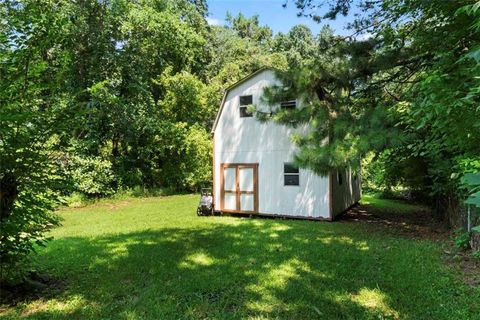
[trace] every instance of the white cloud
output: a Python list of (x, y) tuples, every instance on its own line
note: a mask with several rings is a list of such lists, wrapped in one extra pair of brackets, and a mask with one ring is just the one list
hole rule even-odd
[(222, 21), (218, 19), (212, 18), (207, 17), (206, 20), (209, 25), (212, 25), (217, 26), (222, 24)]
[(364, 32), (366, 33), (362, 33), (356, 37), (358, 39), (356, 40), (365, 41), (373, 37), (374, 35), (374, 34), (368, 31)]

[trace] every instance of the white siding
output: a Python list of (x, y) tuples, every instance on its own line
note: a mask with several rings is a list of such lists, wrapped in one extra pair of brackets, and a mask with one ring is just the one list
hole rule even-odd
[(300, 186), (284, 186), (283, 170), (284, 162), (292, 162), (296, 148), (289, 138), (294, 131), (294, 129), (270, 122), (262, 123), (253, 117), (241, 118), (239, 114), (239, 95), (253, 95), (253, 103), (258, 109), (269, 112), (269, 107), (261, 104), (260, 99), (263, 92), (263, 88), (274, 83), (276, 78), (271, 70), (265, 70), (235, 87), (230, 90), (225, 98), (223, 109), (215, 129), (214, 139), (215, 189), (215, 208), (220, 209), (220, 164), (225, 163), (258, 163), (258, 191), (259, 213), (321, 218), (329, 218), (329, 177), (321, 177), (308, 170), (300, 169)]
[(351, 171), (353, 170), (344, 170), (342, 173), (342, 184), (339, 184), (338, 176), (338, 172), (331, 174), (332, 182), (332, 213), (334, 217), (338, 215), (360, 200), (361, 194), (361, 179), (360, 174), (356, 174)]

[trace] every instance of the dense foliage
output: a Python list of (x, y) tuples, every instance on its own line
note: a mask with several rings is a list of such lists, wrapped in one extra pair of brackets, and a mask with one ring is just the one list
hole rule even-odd
[[(19, 4), (2, 4), (0, 11), (1, 16), (0, 53), (0, 181), (0, 267), (2, 271), (1, 277), (11, 278), (17, 275), (12, 272), (19, 270), (26, 257), (36, 244), (43, 245), (46, 239), (42, 233), (57, 222), (51, 211), (57, 199), (60, 185), (59, 166), (55, 164), (59, 157), (58, 150), (68, 123), (68, 100), (60, 88), (62, 80), (61, 74), (67, 67), (64, 51), (55, 44), (64, 42), (64, 35), (58, 31), (65, 26), (65, 22), (57, 11), (25, 4), (18, 14), (12, 14), (12, 10), (20, 9)], [(47, 10), (48, 14), (42, 15), (41, 10)]]
[[(288, 63), (284, 54), (270, 51), (273, 32), (266, 26), (259, 26), (258, 17), (228, 16), (229, 25), (224, 27), (210, 26), (206, 23), (207, 7), (205, 1), (174, 0), (147, 0), (143, 1), (111, 0), (102, 1), (92, 0), (9, 0), (0, 2), (0, 180), (1, 184), (0, 201), (1, 236), (0, 247), (2, 270), (11, 270), (25, 259), (34, 247), (45, 243), (44, 231), (58, 222), (51, 212), (63, 197), (73, 193), (92, 198), (112, 195), (121, 189), (136, 188), (165, 188), (178, 191), (192, 191), (211, 183), (211, 142), (210, 131), (223, 89), (248, 74), (265, 65), (284, 69)], [(12, 274), (3, 271), (1, 279), (12, 278)]]
[(475, 255), (480, 258), (480, 243), (477, 243), (475, 248), (474, 242), (480, 241), (480, 173), (467, 173), (461, 180), (466, 184), (468, 191), (469, 196), (465, 201), (466, 204), (472, 206), (470, 215), (477, 215), (474, 217), (472, 217), (473, 222), (477, 223), (471, 223), (467, 228), (466, 233), (468, 240), (471, 240), (472, 249), (476, 250)]
[[(479, 80), (480, 62), (480, 9), (473, 1), (369, 1), (364, 4), (364, 13), (351, 26), (355, 38), (338, 37), (326, 26), (317, 37), (305, 26), (295, 26), (288, 32), (274, 35), (270, 27), (260, 25), (258, 16), (227, 16), (227, 26), (209, 26), (206, 20), (208, 9), (205, 0), (78, 0), (0, 0), (0, 250), (2, 270), (14, 270), (36, 246), (45, 244), (44, 232), (58, 223), (51, 212), (63, 197), (76, 192), (90, 198), (109, 196), (122, 189), (137, 188), (168, 188), (178, 191), (193, 191), (211, 182), (211, 126), (224, 88), (261, 67), (272, 67), (285, 72), (280, 75), (288, 88), (271, 88), (266, 95), (273, 102), (293, 96), (305, 97), (306, 108), (291, 112), (285, 111), (274, 114), (274, 120), (287, 125), (309, 124), (313, 129), (310, 135), (293, 137), (300, 147), (298, 164), (322, 173), (348, 166), (358, 168), (362, 157), (371, 160), (371, 181), (375, 187), (387, 189), (400, 184), (429, 199), (435, 198), (449, 208), (468, 193), (460, 184), (463, 173), (479, 172), (480, 138)], [(352, 1), (338, 1), (322, 16), (310, 14), (309, 9), (319, 4), (314, 0), (294, 1), (302, 13), (320, 21), (350, 12)], [(2, 272), (2, 278), (12, 278), (11, 274)]]

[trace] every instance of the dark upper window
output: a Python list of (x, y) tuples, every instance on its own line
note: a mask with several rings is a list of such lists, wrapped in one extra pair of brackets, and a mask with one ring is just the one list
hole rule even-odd
[(252, 95), (248, 95), (244, 96), (240, 96), (240, 117), (252, 117), (253, 115), (250, 111), (249, 113), (247, 107), (253, 103), (253, 99)]
[(253, 103), (253, 96), (251, 95), (246, 95), (244, 96), (240, 96), (240, 105), (249, 105)]
[(287, 185), (298, 186), (299, 184), (299, 169), (291, 163), (284, 163), (284, 185), (287, 186)]
[(291, 109), (295, 109), (296, 107), (296, 99), (292, 99), (290, 100), (284, 101), (280, 103), (281, 110), (282, 109), (287, 109), (287, 110)]
[(343, 178), (342, 173), (338, 172), (337, 177), (339, 186), (340, 184), (341, 186), (343, 182)]

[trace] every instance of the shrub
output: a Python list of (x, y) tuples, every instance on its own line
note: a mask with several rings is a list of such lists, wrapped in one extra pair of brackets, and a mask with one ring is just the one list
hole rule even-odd
[(473, 255), (475, 258), (480, 259), (480, 250), (478, 250), (474, 252)]
[[(189, 127), (184, 123), (178, 123), (173, 126), (169, 126), (168, 131), (168, 138), (164, 137), (164, 150), (162, 150), (161, 163), (163, 165), (158, 167), (158, 181), (160, 181), (162, 187), (167, 187), (172, 188), (178, 191), (183, 190), (193, 191), (204, 185), (211, 184), (212, 170), (211, 161), (212, 146), (211, 137), (205, 129), (198, 125), (194, 125)], [(175, 147), (168, 147), (170, 145)]]
[(58, 194), (50, 189), (31, 180), (31, 184), (27, 187), (20, 186), (18, 197), (15, 202), (11, 214), (1, 219), (0, 248), (0, 267), (2, 271), (0, 275), (0, 282), (16, 283), (21, 281), (28, 270), (28, 256), (35, 248), (35, 246), (44, 246), (49, 239), (45, 234), (47, 230), (57, 225), (59, 221), (57, 216), (54, 215), (53, 210), (57, 202)]
[(184, 150), (185, 154), (185, 166), (187, 170), (185, 175), (184, 186), (190, 190), (198, 189), (200, 186), (210, 184), (212, 180), (212, 143), (210, 135), (206, 131), (205, 129), (197, 125), (190, 127), (186, 134)]
[(465, 231), (461, 229), (459, 229), (455, 231), (455, 245), (460, 249), (465, 250), (469, 249), (470, 245), (469, 243), (470, 239), (470, 233)]
[(85, 194), (78, 192), (73, 192), (68, 196), (64, 198), (63, 204), (68, 206), (69, 207), (81, 207), (85, 206), (88, 202), (88, 199)]
[(99, 157), (94, 157), (74, 156), (69, 159), (68, 170), (73, 185), (74, 191), (80, 192), (90, 197), (98, 197), (111, 195), (115, 192), (113, 187), (115, 179), (112, 169), (112, 163)]

